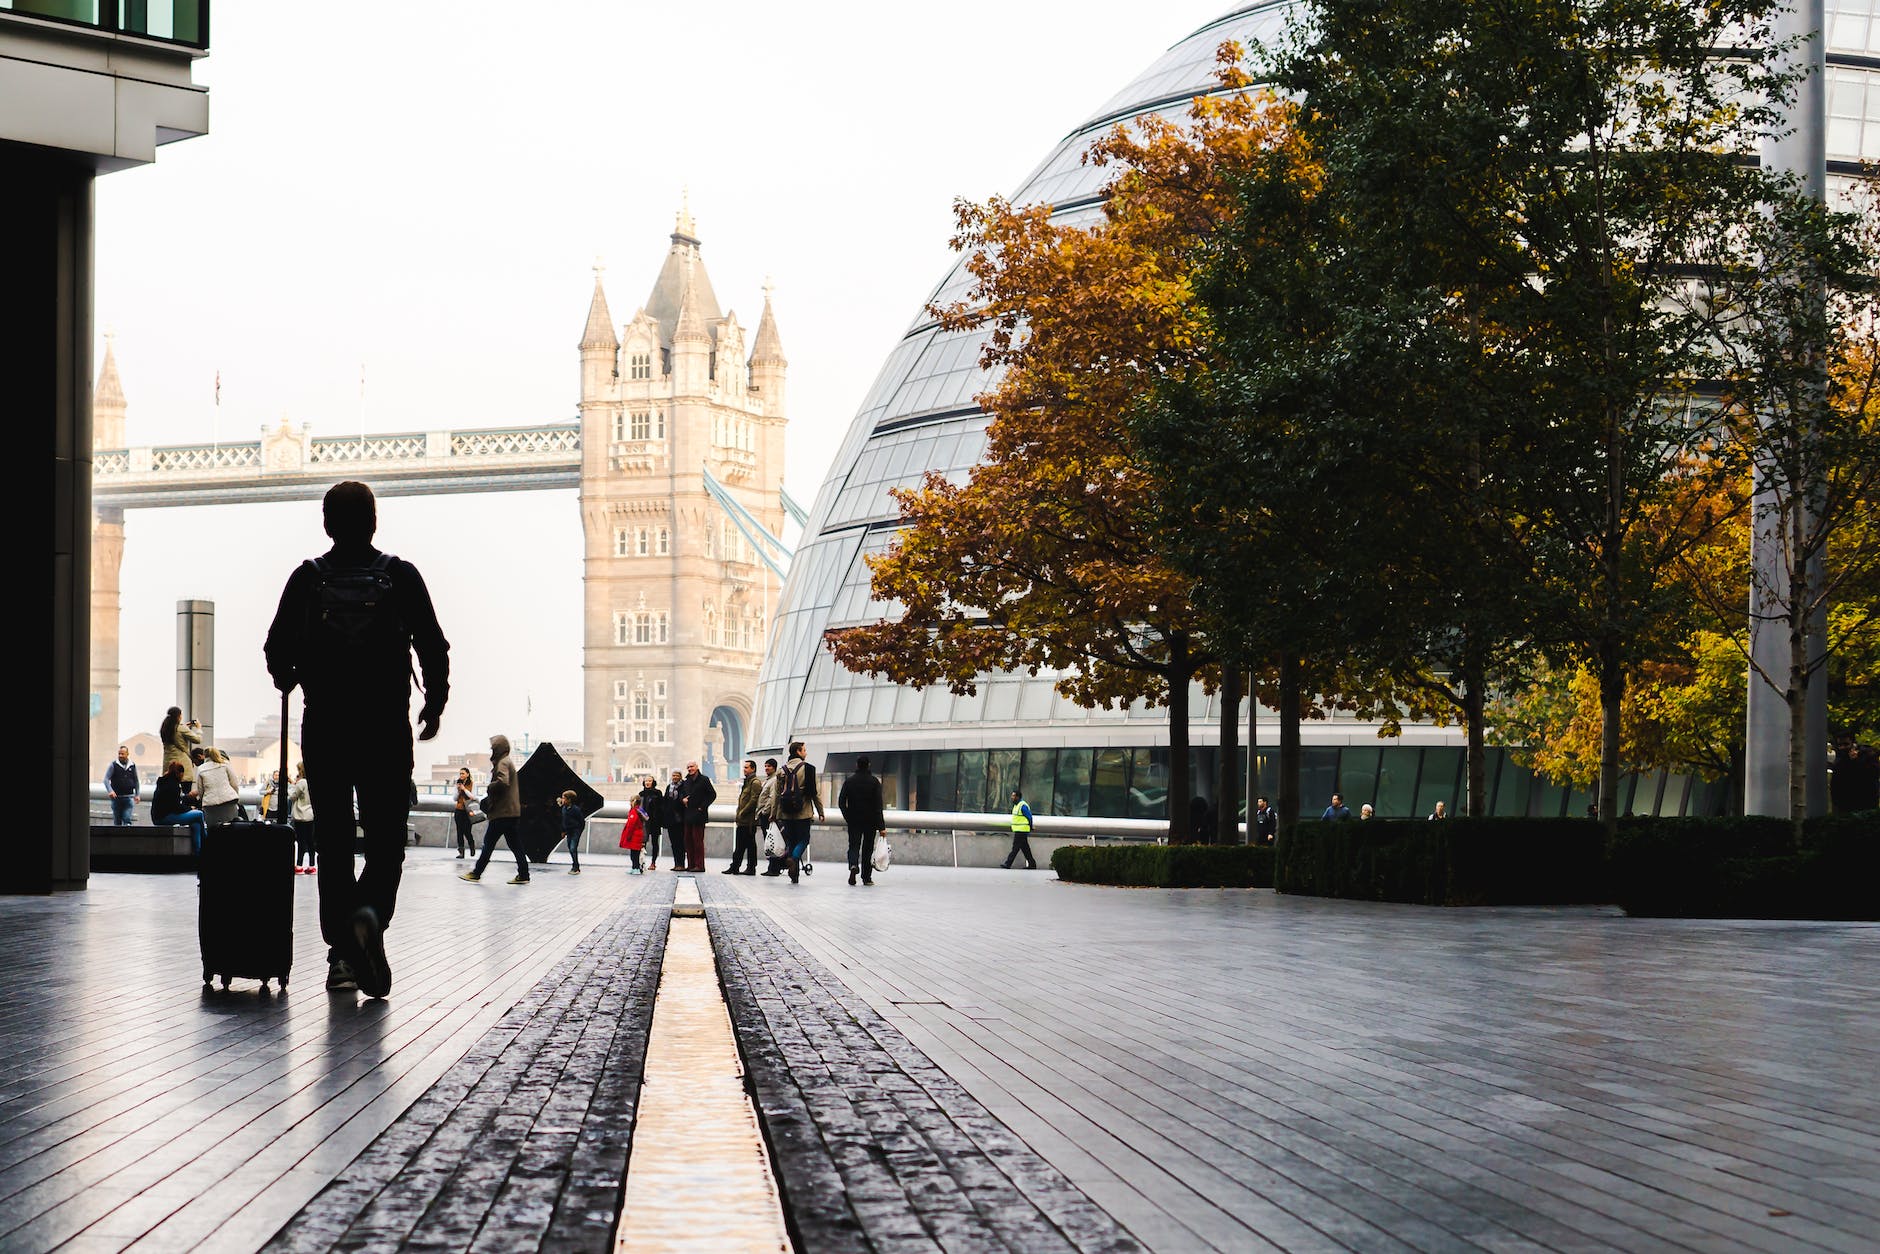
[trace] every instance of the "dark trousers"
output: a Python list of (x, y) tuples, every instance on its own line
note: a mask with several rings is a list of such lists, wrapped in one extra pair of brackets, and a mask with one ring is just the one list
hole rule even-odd
[(748, 870), (752, 872), (756, 870), (757, 856), (756, 825), (738, 824), (735, 829), (734, 851), (730, 868), (735, 873), (748, 861)]
[(848, 866), (852, 872), (859, 870), (865, 881), (872, 878), (872, 861), (878, 830), (871, 828), (864, 829), (851, 826), (848, 830)]
[[(675, 868), (683, 868), (685, 861), (683, 826), (666, 826), (665, 833), (668, 859)], [(659, 856), (659, 840), (658, 829), (649, 829), (648, 841), (652, 860), (657, 863)]]
[[(350, 919), (362, 905), (373, 908), (383, 928), (392, 923), (402, 871), (409, 813), (412, 761), (412, 737), (407, 715), (401, 711), (378, 716), (350, 708), (330, 723), (311, 699), (303, 720), (303, 749), (312, 803), (318, 819), (316, 829), (321, 929), (329, 948), (343, 957), (355, 946)], [(358, 830), (363, 831), (364, 868), (354, 871), (355, 799)]]
[(486, 825), (487, 830), (474, 870), (479, 876), (486, 871), (499, 839), (506, 841), (516, 860), (518, 877), (525, 880), (530, 879), (530, 867), (520, 834), (518, 817), (491, 818)]
[(304, 860), (308, 866), (317, 866), (317, 829), (315, 820), (292, 821), (297, 846), (296, 859), (296, 867)]
[(684, 842), (684, 864), (690, 871), (702, 871), (706, 869), (704, 860), (705, 832), (707, 827), (703, 824), (689, 824), (685, 827)]
[(578, 843), (580, 836), (576, 833), (566, 833), (565, 838), (567, 848), (571, 858), (573, 870), (579, 871)]
[(1029, 868), (1035, 869), (1037, 864), (1029, 844), (1029, 832), (1014, 831), (1011, 849), (1002, 866), (1009, 869), (1021, 854)]
[(477, 842), (473, 833), (472, 813), (466, 808), (453, 811), (457, 854), (461, 855), (477, 851)]

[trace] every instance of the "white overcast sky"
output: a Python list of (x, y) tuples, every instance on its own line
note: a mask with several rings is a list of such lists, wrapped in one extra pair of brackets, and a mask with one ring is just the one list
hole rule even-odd
[[(950, 262), (951, 201), (1011, 191), (1059, 139), (1167, 47), (1230, 6), (1226, 0), (953, 0), (931, 5), (745, 2), (682, 5), (559, 1), (551, 4), (220, 4), (197, 81), (210, 86), (211, 134), (162, 148), (154, 165), (101, 178), (97, 186), (97, 330), (115, 332), (133, 445), (248, 439), (284, 419), (323, 434), (542, 423), (574, 416), (580, 337), (598, 254), (616, 323), (627, 320), (649, 291), (686, 187), (718, 298), (753, 328), (768, 275), (790, 370), (788, 486), (807, 505), (877, 368)], [(420, 565), (453, 646), (453, 693), (441, 738), (419, 749), (420, 762), (483, 747), (490, 731), (570, 742), (581, 738), (581, 534), (573, 491), (382, 501), (379, 544)], [(218, 606), (217, 732), (236, 737), (275, 707), (259, 650), (280, 587), (295, 562), (324, 548), (317, 504), (132, 511), (122, 579), (122, 734), (154, 729), (174, 694), (174, 602), (205, 597)]]

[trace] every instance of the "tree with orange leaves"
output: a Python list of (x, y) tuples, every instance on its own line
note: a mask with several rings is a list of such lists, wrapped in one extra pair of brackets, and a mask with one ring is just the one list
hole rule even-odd
[(1197, 99), (1185, 126), (1152, 116), (1118, 128), (1094, 145), (1086, 160), (1117, 167), (1096, 221), (1056, 221), (1048, 205), (1018, 206), (1002, 198), (957, 205), (955, 248), (966, 252), (974, 285), (962, 301), (929, 310), (949, 332), (989, 329), (980, 365), (999, 374), (979, 402), (992, 416), (986, 456), (962, 485), (931, 473), (919, 488), (895, 492), (907, 524), (892, 549), (871, 561), (874, 596), (900, 605), (899, 617), (830, 633), (828, 648), (843, 665), (918, 687), (941, 682), (965, 694), (990, 670), (1052, 671), (1058, 691), (1087, 708), (1149, 700), (1170, 710), (1170, 839), (1188, 838), (1189, 685), (1217, 661), (1212, 644), (1197, 630), (1190, 582), (1160, 557), (1152, 506), (1160, 488), (1132, 447), (1126, 415), (1169, 369), (1208, 351), (1209, 325), (1191, 295), (1200, 246), (1232, 210), (1231, 180), (1255, 155), (1290, 144), (1289, 105), (1255, 90), (1229, 55), (1221, 73), (1229, 94)]

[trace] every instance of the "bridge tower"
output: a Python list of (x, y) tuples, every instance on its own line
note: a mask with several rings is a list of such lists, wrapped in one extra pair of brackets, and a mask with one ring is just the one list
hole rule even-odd
[(721, 783), (736, 778), (778, 583), (704, 487), (706, 469), (772, 533), (782, 533), (785, 361), (768, 292), (751, 352), (735, 312), (720, 313), (690, 211), (681, 209), (650, 298), (622, 327), (612, 322), (599, 266), (580, 348), (582, 455), (580, 503), (584, 534), (584, 752), (614, 798), (631, 794), (638, 775), (666, 773), (695, 759)]
[[(120, 577), (124, 540), (124, 511), (117, 506), (99, 506), (93, 510), (91, 558), (90, 692), (92, 699), (89, 736), (90, 778), (101, 779), (105, 765), (115, 754), (121, 732), (119, 702)], [(107, 333), (104, 358), (93, 396), (93, 444), (97, 450), (125, 449), (127, 404), (114, 354), (113, 338)]]

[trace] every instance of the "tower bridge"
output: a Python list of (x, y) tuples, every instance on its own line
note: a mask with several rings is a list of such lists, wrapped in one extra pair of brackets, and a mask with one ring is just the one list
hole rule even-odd
[(790, 555), (780, 539), (786, 515), (801, 521), (801, 509), (783, 493), (785, 362), (768, 289), (749, 352), (735, 312), (721, 312), (700, 255), (700, 241), (689, 213), (682, 209), (651, 295), (624, 326), (612, 321), (599, 268), (580, 343), (580, 398), (574, 419), (538, 425), (340, 435), (283, 422), (246, 441), (135, 447), (126, 438), (127, 404), (109, 340), (94, 397), (92, 624), (93, 762), (103, 763), (118, 743), (119, 578), (126, 512), (134, 509), (315, 500), (339, 479), (362, 479), (385, 497), (560, 489), (577, 490), (584, 548), (583, 745), (575, 758), (610, 796), (638, 791), (625, 781), (692, 761), (727, 780), (743, 750), (770, 619)]

